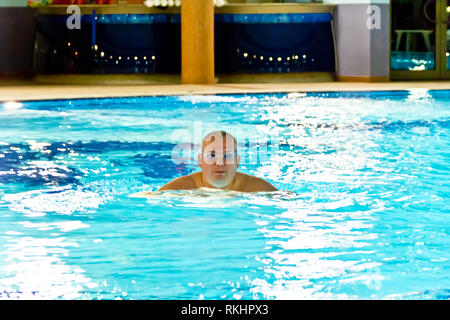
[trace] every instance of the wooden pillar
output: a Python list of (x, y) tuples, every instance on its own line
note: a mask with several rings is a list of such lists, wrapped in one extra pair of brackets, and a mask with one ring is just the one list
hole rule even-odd
[(183, 84), (210, 84), (214, 83), (214, 5), (213, 0), (182, 0), (181, 7), (181, 51), (182, 56), (181, 67), (181, 79)]

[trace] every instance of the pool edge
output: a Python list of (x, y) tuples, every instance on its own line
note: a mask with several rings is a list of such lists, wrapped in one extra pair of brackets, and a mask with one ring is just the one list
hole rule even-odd
[(184, 85), (180, 84), (142, 85), (50, 85), (33, 83), (34, 82), (13, 82), (9, 85), (0, 83), (0, 101), (24, 101), (99, 98), (130, 97), (189, 95), (239, 94), (274, 93), (309, 92), (340, 92), (363, 91), (401, 91), (415, 89), (438, 90), (450, 90), (450, 81), (390, 82), (365, 83), (357, 82), (326, 82), (304, 83), (223, 83), (211, 85)]

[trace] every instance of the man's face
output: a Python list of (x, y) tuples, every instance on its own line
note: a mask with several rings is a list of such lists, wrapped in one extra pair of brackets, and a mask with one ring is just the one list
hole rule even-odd
[(232, 183), (239, 166), (240, 159), (235, 148), (235, 142), (233, 138), (228, 136), (224, 137), (221, 136), (216, 139), (213, 137), (209, 143), (205, 146), (202, 153), (198, 155), (199, 166), (202, 168), (202, 176), (208, 187), (219, 188), (224, 188)]

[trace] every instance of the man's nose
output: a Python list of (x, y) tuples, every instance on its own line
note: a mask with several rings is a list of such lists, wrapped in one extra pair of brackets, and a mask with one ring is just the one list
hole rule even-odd
[(216, 165), (221, 166), (225, 165), (224, 164), (224, 160), (223, 157), (219, 156), (217, 156), (215, 161), (216, 163)]

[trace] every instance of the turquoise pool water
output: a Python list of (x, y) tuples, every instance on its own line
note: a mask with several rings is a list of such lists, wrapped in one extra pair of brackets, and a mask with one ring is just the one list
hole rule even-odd
[[(0, 299), (450, 299), (450, 227), (449, 223), (450, 91), (424, 90), (390, 92), (228, 95), (48, 101), (0, 104)], [(271, 194), (234, 194), (218, 192), (171, 192), (146, 199), (130, 198), (130, 193), (153, 190), (172, 179), (196, 170), (196, 151), (202, 135), (214, 129), (225, 129), (237, 137), (243, 161), (240, 170), (267, 179), (281, 191)]]

